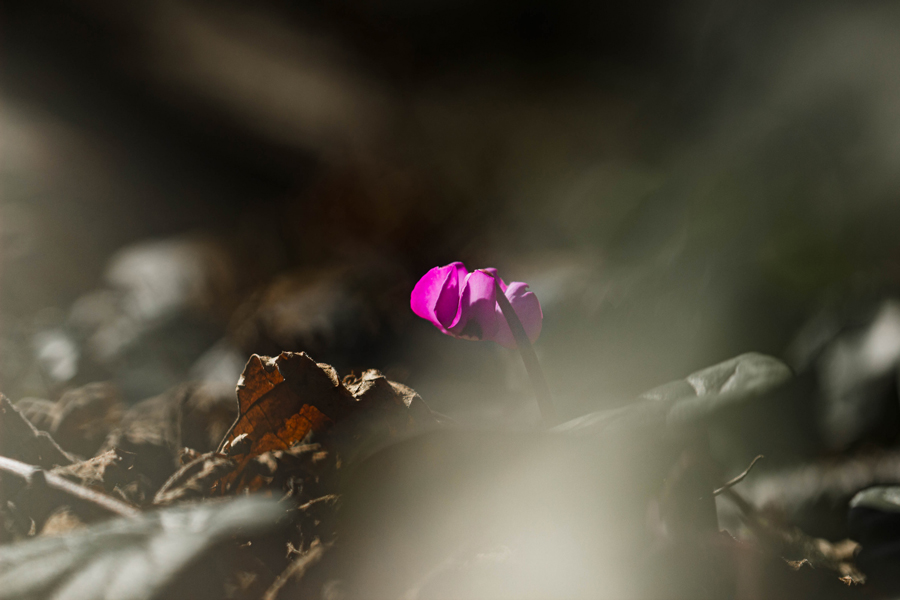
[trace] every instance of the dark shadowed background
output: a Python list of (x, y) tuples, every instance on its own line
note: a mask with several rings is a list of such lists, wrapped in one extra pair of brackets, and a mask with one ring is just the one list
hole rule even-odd
[(892, 2), (797, 2), (697, 0), (622, 3), (561, 1), (177, 2), (173, 1), (3, 3), (0, 94), (0, 389), (11, 398), (57, 398), (67, 389), (98, 379), (115, 381), (133, 402), (192, 378), (234, 384), (249, 354), (301, 349), (347, 373), (374, 366), (415, 388), (433, 408), (461, 419), (521, 426), (536, 420), (518, 358), (501, 347), (446, 338), (408, 311), (408, 291), (427, 268), (461, 259), (471, 268), (497, 266), (506, 280), (528, 281), (544, 306), (545, 322), (537, 349), (564, 417), (620, 404), (643, 390), (751, 349), (780, 357), (796, 368), (798, 382), (766, 412), (736, 419), (715, 442), (736, 467), (765, 448), (774, 464), (894, 438), (898, 422), (896, 372), (900, 352), (900, 101), (900, 9)]

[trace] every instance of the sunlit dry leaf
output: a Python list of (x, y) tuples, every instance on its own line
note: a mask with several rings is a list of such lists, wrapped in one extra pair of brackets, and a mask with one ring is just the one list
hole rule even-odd
[(255, 460), (271, 452), (276, 465), (281, 464), (280, 451), (286, 451), (310, 435), (327, 436), (326, 446), (338, 451), (342, 462), (357, 460), (380, 448), (438, 424), (439, 420), (414, 390), (386, 379), (378, 370), (368, 370), (359, 377), (348, 377), (341, 382), (332, 366), (314, 361), (304, 353), (285, 352), (275, 358), (252, 356), (237, 386), (239, 417), (218, 450), (234, 457), (238, 466), (235, 475), (223, 479), (219, 488), (223, 492), (246, 488), (255, 490), (274, 482), (285, 482), (291, 477), (291, 473), (274, 473), (275, 467)]
[(221, 444), (218, 451), (223, 451), (238, 437), (245, 434), (250, 441), (249, 450), (237, 458), (236, 475), (223, 479), (220, 489), (224, 491), (239, 484), (242, 470), (250, 461), (264, 453), (277, 450), (286, 450), (306, 437), (310, 432), (322, 432), (353, 409), (355, 401), (350, 392), (342, 386), (334, 369), (327, 365), (315, 363), (306, 353), (285, 352), (274, 358), (252, 355), (237, 385), (239, 416)]

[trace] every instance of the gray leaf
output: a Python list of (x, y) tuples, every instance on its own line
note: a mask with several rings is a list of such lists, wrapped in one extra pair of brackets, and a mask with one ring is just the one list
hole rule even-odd
[(791, 370), (781, 361), (773, 357), (757, 353), (747, 353), (696, 372), (683, 379), (667, 383), (642, 394), (633, 402), (622, 407), (591, 413), (566, 422), (552, 429), (554, 433), (579, 436), (594, 435), (611, 427), (647, 426), (653, 423), (676, 430), (704, 419), (725, 408), (767, 393), (788, 381), (792, 376)]
[(274, 501), (251, 497), (225, 502), (208, 502), (146, 513), (135, 519), (115, 519), (63, 537), (45, 537), (0, 548), (0, 599), (15, 599), (93, 600), (97, 599), (144, 600), (167, 597), (174, 579), (219, 543), (236, 534), (256, 534), (273, 526), (282, 511)]
[(874, 486), (859, 492), (853, 497), (850, 503), (850, 509), (861, 508), (865, 508), (887, 513), (900, 513), (900, 487), (894, 486)]
[(758, 353), (747, 353), (694, 373), (685, 378), (687, 386), (679, 385), (678, 395), (672, 394), (671, 384), (646, 393), (642, 397), (651, 398), (665, 387), (673, 406), (669, 409), (667, 420), (670, 426), (688, 425), (701, 420), (725, 408), (765, 394), (784, 384), (793, 376), (788, 366), (776, 358)]

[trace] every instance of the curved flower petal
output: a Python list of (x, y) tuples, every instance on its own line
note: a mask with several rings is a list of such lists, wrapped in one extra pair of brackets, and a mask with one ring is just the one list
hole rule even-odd
[(515, 348), (516, 344), (508, 324), (497, 302), (495, 282), (499, 285), (521, 321), (528, 337), (533, 342), (537, 340), (542, 326), (542, 312), (537, 297), (529, 291), (527, 283), (515, 282), (507, 286), (494, 268), (482, 269), (469, 273), (462, 262), (455, 262), (448, 265), (431, 269), (416, 284), (411, 295), (410, 306), (415, 314), (428, 320), (444, 333), (460, 338), (476, 340), (491, 340), (510, 348)]
[(469, 273), (465, 266), (462, 262), (457, 261), (449, 264), (447, 267), (453, 267), (456, 273), (460, 291), (465, 280)]
[(437, 327), (447, 334), (449, 326), (456, 320), (459, 312), (460, 290), (460, 272), (465, 274), (466, 270), (462, 263), (456, 262), (443, 267), (435, 267), (428, 271), (416, 284), (411, 294), (410, 303), (411, 308), (415, 314), (430, 321)]
[(479, 340), (492, 339), (496, 334), (499, 324), (496, 311), (496, 291), (494, 285), (494, 279), (490, 274), (480, 271), (476, 271), (469, 274), (465, 280), (460, 300), (460, 308), (459, 313), (453, 323), (449, 328), (451, 334), (461, 338)]
[(435, 308), (435, 314), (441, 325), (442, 330), (446, 332), (459, 314), (461, 293), (464, 281), (468, 273), (463, 263), (457, 261), (442, 268), (448, 271), (448, 275), (439, 295)]
[[(528, 289), (528, 284), (521, 282), (513, 282), (505, 289), (505, 294), (522, 324), (529, 339), (533, 344), (538, 338), (542, 327), (542, 310), (536, 295)], [(509, 326), (498, 304), (495, 310), (498, 320), (498, 327), (496, 335), (490, 339), (508, 348), (516, 348), (516, 343)]]
[(499, 282), (501, 289), (504, 293), (507, 291), (507, 284), (500, 278), (496, 268), (490, 268), (480, 269), (483, 271), (489, 273)]

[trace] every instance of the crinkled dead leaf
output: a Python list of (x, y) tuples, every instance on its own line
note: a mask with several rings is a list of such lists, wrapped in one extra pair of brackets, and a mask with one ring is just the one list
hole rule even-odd
[(34, 398), (24, 398), (15, 403), (16, 408), (39, 430), (48, 432), (60, 446), (66, 451), (82, 457), (89, 457), (95, 454), (111, 431), (118, 426), (125, 411), (123, 400), (117, 386), (108, 382), (95, 382), (68, 391), (56, 402)]
[(49, 431), (61, 447), (78, 455), (88, 457), (95, 454), (111, 431), (121, 420), (125, 409), (119, 388), (113, 384), (106, 382), (97, 382), (73, 389), (65, 393), (54, 406), (53, 419)]
[(210, 452), (202, 455), (182, 466), (162, 487), (154, 497), (153, 504), (160, 506), (165, 506), (181, 501), (207, 497), (213, 484), (220, 479), (234, 471), (236, 464), (231, 458), (214, 452)]
[(247, 464), (243, 476), (243, 485), (255, 489), (263, 488), (291, 492), (295, 495), (298, 490), (302, 489), (302, 496), (309, 499), (311, 494), (323, 494), (332, 489), (333, 475), (336, 470), (336, 459), (334, 455), (323, 448), (322, 444), (298, 444), (287, 450), (271, 451), (256, 457)]
[(860, 544), (854, 540), (846, 539), (835, 542), (810, 536), (798, 528), (776, 522), (759, 514), (747, 515), (745, 521), (763, 547), (774, 554), (782, 557), (793, 568), (798, 569), (805, 564), (817, 569), (826, 569), (836, 574), (843, 583), (863, 584), (866, 580), (866, 576), (855, 563), (860, 550)]
[(389, 380), (378, 370), (370, 369), (358, 377), (347, 376), (342, 383), (352, 394), (356, 401), (355, 410), (331, 432), (328, 442), (340, 456), (341, 463), (346, 466), (356, 464), (387, 446), (413, 436), (437, 429), (451, 422), (447, 417), (431, 411), (417, 392), (405, 385)]
[[(233, 399), (221, 391), (205, 384), (187, 383), (174, 388), (161, 395), (137, 403), (127, 411), (118, 427), (111, 432), (103, 446), (103, 450), (119, 449), (135, 454), (134, 470), (146, 478), (148, 483), (146, 492), (152, 496), (181, 465), (181, 456), (185, 446), (202, 453), (213, 450), (229, 422), (233, 422), (235, 413)], [(213, 434), (217, 439), (211, 442)]]
[(135, 475), (132, 469), (135, 458), (133, 454), (118, 449), (114, 449), (105, 452), (93, 458), (63, 467), (53, 468), (51, 472), (84, 486), (109, 493), (117, 487), (126, 485), (132, 481)]
[(47, 470), (6, 457), (0, 457), (0, 503), (5, 509), (19, 535), (33, 535), (35, 527), (39, 531), (48, 517), (62, 507), (69, 507), (82, 522), (89, 522), (107, 518), (112, 514), (119, 516), (134, 516), (138, 513), (134, 507), (115, 498), (110, 492), (130, 478), (129, 464), (132, 458), (112, 451), (93, 459)]
[(181, 446), (194, 449), (202, 453), (214, 451), (229, 428), (235, 420), (237, 412), (234, 400), (234, 384), (206, 383), (190, 384), (190, 392), (185, 398), (181, 406), (180, 439)]
[(323, 431), (352, 410), (355, 400), (349, 391), (343, 387), (333, 368), (324, 364), (318, 364), (304, 353), (285, 352), (274, 358), (253, 355), (248, 362), (237, 386), (239, 416), (221, 443), (219, 451), (226, 452), (233, 441), (244, 434), (249, 441), (248, 451), (236, 457), (238, 471), (232, 476), (224, 478), (220, 487), (222, 491), (240, 486), (242, 482), (241, 476), (245, 466), (256, 457), (270, 451), (285, 450), (304, 439), (309, 433)]
[[(340, 423), (340, 451), (354, 456), (398, 440), (404, 435), (438, 423), (438, 419), (412, 389), (388, 380), (377, 370), (368, 370), (360, 377), (347, 377), (341, 383), (335, 370), (327, 364), (317, 363), (304, 353), (285, 352), (274, 358), (253, 355), (247, 364), (237, 387), (239, 416), (219, 447), (219, 451), (233, 456), (238, 465), (235, 473), (223, 479), (219, 487), (220, 491), (244, 489), (257, 490), (274, 476), (260, 478), (259, 469), (247, 469), (257, 458), (268, 453), (286, 451), (312, 434), (324, 434)], [(232, 452), (232, 445), (241, 445), (240, 452)]]

